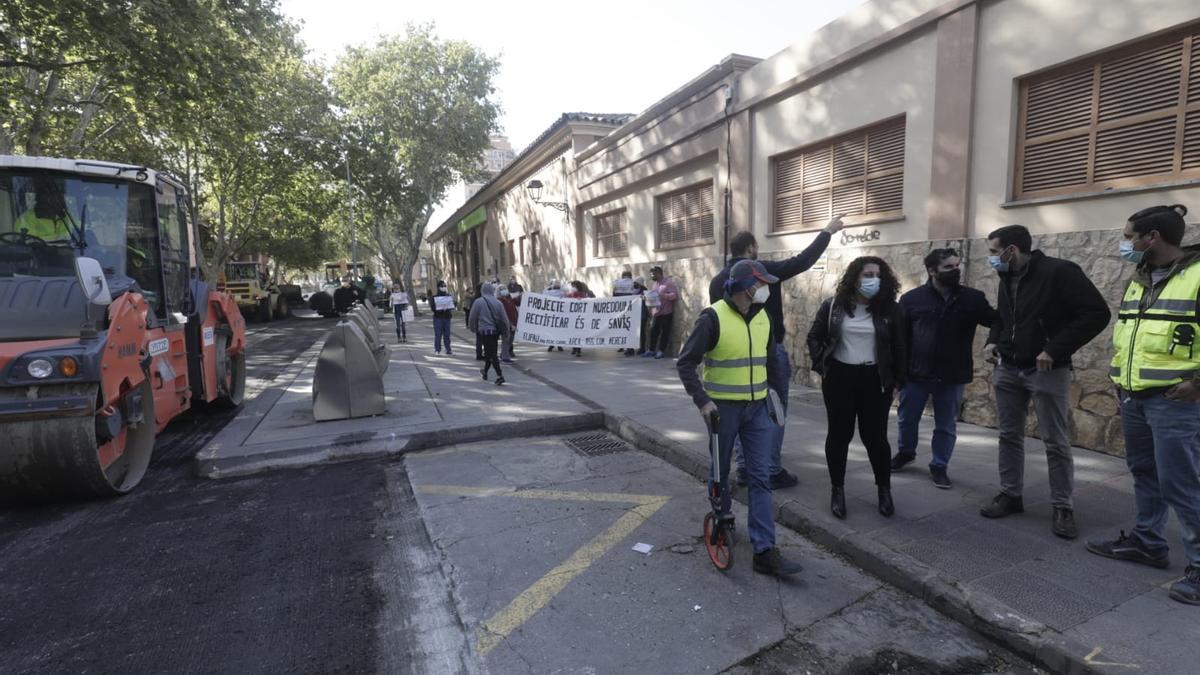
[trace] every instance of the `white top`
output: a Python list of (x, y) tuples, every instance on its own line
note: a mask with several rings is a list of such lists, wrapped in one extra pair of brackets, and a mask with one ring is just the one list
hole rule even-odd
[(848, 312), (844, 315), (841, 327), (841, 334), (832, 358), (843, 363), (853, 365), (861, 365), (875, 362), (875, 329), (872, 316), (864, 304), (857, 304), (852, 317)]

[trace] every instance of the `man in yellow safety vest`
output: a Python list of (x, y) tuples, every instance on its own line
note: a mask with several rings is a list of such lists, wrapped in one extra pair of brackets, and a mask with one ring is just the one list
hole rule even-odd
[(1099, 555), (1164, 568), (1169, 567), (1168, 545), (1163, 535), (1169, 505), (1174, 509), (1182, 530), (1187, 564), (1184, 577), (1170, 586), (1169, 597), (1184, 603), (1200, 606), (1200, 344), (1196, 344), (1200, 321), (1200, 253), (1184, 251), (1181, 247), (1185, 226), (1186, 206), (1156, 206), (1134, 213), (1125, 226), (1120, 251), (1123, 258), (1138, 265), (1136, 277), (1130, 282), (1121, 303), (1113, 338), (1115, 353), (1109, 374), (1118, 388), (1127, 462), (1134, 479), (1136, 522), (1128, 536), (1123, 530), (1117, 538), (1089, 541), (1086, 549)]
[[(779, 280), (767, 272), (760, 261), (740, 260), (730, 270), (724, 297), (702, 311), (677, 360), (677, 370), (686, 390), (707, 422), (717, 413), (721, 494), (720, 513), (729, 515), (731, 504), (728, 476), (734, 439), (740, 435), (748, 474), (749, 507), (748, 530), (754, 550), (753, 568), (757, 572), (779, 577), (800, 572), (800, 564), (783, 558), (776, 545), (769, 468), (777, 422), (771, 419), (767, 374), (775, 364), (776, 352), (771, 334), (771, 321), (763, 306), (769, 295), (769, 286)], [(703, 363), (703, 380), (697, 376), (696, 370)]]

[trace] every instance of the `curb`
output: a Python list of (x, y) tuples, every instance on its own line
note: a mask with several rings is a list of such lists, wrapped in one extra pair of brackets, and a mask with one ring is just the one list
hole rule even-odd
[[(776, 505), (775, 521), (798, 532), (824, 548), (840, 554), (875, 577), (920, 599), (937, 611), (1052, 672), (1079, 675), (1098, 671), (1086, 660), (1090, 650), (1084, 645), (1039, 622), (1026, 619), (1007, 605), (989, 596), (978, 594), (941, 578), (933, 568), (878, 543), (863, 534), (848, 530), (839, 531), (818, 519), (811, 509), (789, 501)], [(708, 461), (643, 424), (605, 411), (604, 427), (614, 434), (700, 480), (706, 480), (709, 473)]]

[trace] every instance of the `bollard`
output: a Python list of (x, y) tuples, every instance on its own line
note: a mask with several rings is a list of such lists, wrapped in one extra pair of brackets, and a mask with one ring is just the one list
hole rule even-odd
[(387, 409), (382, 378), (387, 362), (386, 345), (383, 352), (384, 358), (381, 366), (377, 351), (372, 348), (357, 322), (342, 320), (331, 329), (319, 354), (313, 385), (312, 398), (313, 414), (316, 421), (347, 419), (383, 414)]

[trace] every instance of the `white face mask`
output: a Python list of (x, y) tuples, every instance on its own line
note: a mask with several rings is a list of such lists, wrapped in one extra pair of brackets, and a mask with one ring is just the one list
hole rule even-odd
[(880, 280), (877, 276), (870, 278), (865, 278), (860, 280), (858, 289), (864, 298), (871, 299), (880, 291)]
[(752, 304), (764, 304), (768, 299), (770, 295), (770, 287), (765, 285), (757, 288), (753, 295)]

